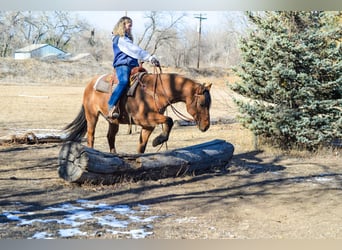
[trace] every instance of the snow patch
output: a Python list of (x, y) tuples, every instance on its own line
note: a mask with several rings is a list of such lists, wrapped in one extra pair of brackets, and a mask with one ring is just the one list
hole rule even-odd
[[(21, 210), (5, 211), (0, 215), (5, 217), (10, 221), (16, 222), (18, 226), (28, 225), (30, 226), (39, 228), (39, 224), (56, 223), (61, 225), (66, 228), (59, 229), (55, 232), (50, 232), (50, 233), (38, 231), (33, 234), (29, 239), (40, 239), (65, 238), (79, 236), (94, 236), (98, 228), (107, 233), (116, 234), (127, 235), (128, 238), (140, 239), (152, 234), (153, 227), (151, 223), (161, 216), (154, 216), (146, 217), (145, 212), (148, 211), (149, 207), (145, 205), (139, 205), (134, 209), (127, 205), (116, 205), (114, 206), (103, 203), (97, 203), (87, 200), (76, 200), (76, 204), (66, 203), (60, 205), (48, 207), (42, 211), (50, 211), (60, 213), (59, 218), (54, 218), (42, 219), (39, 213), (29, 212), (25, 212), (25, 208)], [(89, 225), (95, 226), (93, 234), (91, 233), (82, 231), (82, 225), (89, 229)], [(141, 228), (126, 230), (122, 230), (129, 227), (133, 224)], [(34, 217), (34, 219), (24, 219), (30, 216)], [(48, 216), (46, 212), (43, 216)], [(17, 208), (20, 204), (16, 203)]]

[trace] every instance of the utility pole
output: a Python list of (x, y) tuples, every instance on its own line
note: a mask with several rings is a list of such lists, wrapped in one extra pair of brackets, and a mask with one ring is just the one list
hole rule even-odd
[(199, 14), (194, 15), (195, 18), (199, 19), (199, 23), (198, 38), (198, 54), (197, 65), (197, 69), (199, 68), (200, 56), (201, 39), (201, 32), (202, 20), (208, 19), (206, 17), (202, 17), (207, 14), (204, 14), (201, 13)]

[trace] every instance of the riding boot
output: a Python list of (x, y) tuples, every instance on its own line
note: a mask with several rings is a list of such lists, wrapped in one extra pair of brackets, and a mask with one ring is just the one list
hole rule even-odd
[(116, 106), (111, 107), (109, 109), (108, 118), (115, 119), (117, 119), (119, 116), (119, 112), (117, 110)]

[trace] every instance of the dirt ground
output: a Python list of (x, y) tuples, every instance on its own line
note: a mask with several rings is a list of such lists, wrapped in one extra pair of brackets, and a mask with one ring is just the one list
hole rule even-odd
[[(58, 177), (58, 155), (62, 144), (56, 143), (25, 145), (9, 144), (0, 146), (0, 238), (32, 238), (38, 232), (46, 232), (53, 238), (134, 238), (132, 233), (112, 233), (115, 227), (102, 224), (90, 216), (78, 228), (82, 233), (63, 237), (60, 230), (66, 227), (71, 230), (72, 225), (59, 223), (53, 218), (64, 219), (70, 212), (60, 209), (68, 204), (75, 206), (86, 200), (96, 205), (105, 204), (112, 206), (127, 206), (142, 218), (138, 221), (132, 219), (125, 227), (125, 232), (132, 232), (137, 229), (144, 230), (144, 238), (155, 239), (312, 239), (320, 238), (329, 239), (342, 239), (342, 207), (341, 202), (342, 188), (341, 151), (329, 150), (312, 155), (301, 153), (286, 154), (276, 149), (264, 148), (255, 148), (253, 136), (235, 120), (237, 110), (232, 100), (233, 95), (226, 86), (230, 76), (196, 76), (199, 81), (213, 81), (211, 118), (215, 122), (206, 133), (202, 133), (195, 127), (174, 126), (167, 147), (172, 149), (217, 139), (223, 139), (233, 144), (235, 149), (233, 158), (227, 168), (214, 170), (205, 174), (164, 179), (153, 181), (128, 182), (110, 186), (78, 185), (69, 183)], [(6, 82), (2, 80), (0, 84), (0, 137), (25, 131), (62, 129), (66, 125), (77, 115), (81, 105), (84, 83), (65, 85), (36, 82)], [(117, 139), (117, 150), (121, 153), (135, 153), (138, 138), (139, 128), (135, 128), (132, 135), (126, 135), (127, 127), (123, 125)], [(95, 149), (107, 151), (106, 136), (106, 121), (100, 119), (96, 134)], [(112, 215), (111, 211), (100, 210), (104, 217)], [(149, 142), (147, 152), (156, 152)], [(19, 219), (28, 221), (32, 223), (19, 223)], [(116, 219), (127, 216), (119, 213)], [(225, 119), (225, 123), (216, 122)], [(152, 136), (158, 133), (159, 127)], [(50, 219), (48, 223), (42, 221)]]

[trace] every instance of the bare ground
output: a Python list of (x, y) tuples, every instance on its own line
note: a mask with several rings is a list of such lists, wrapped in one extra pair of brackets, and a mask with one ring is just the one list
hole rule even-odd
[[(131, 223), (126, 229), (144, 228), (150, 233), (145, 237), (155, 239), (219, 239), (223, 238), (256, 239), (285, 238), (289, 239), (342, 238), (342, 207), (340, 199), (342, 192), (341, 152), (337, 150), (327, 150), (313, 155), (297, 152), (289, 154), (270, 148), (255, 148), (252, 134), (235, 121), (237, 111), (232, 99), (233, 95), (225, 85), (231, 78), (225, 74), (203, 75), (190, 72), (198, 80), (212, 81), (214, 85), (212, 90), (213, 102), (211, 113), (213, 121), (227, 120), (231, 123), (216, 123), (204, 134), (195, 127), (176, 126), (172, 132), (168, 145), (169, 149), (191, 145), (215, 139), (223, 139), (233, 144), (235, 151), (232, 161), (225, 169), (217, 169), (202, 175), (184, 176), (153, 181), (128, 182), (111, 186), (95, 186), (87, 184), (80, 186), (68, 183), (58, 177), (58, 156), (61, 145), (57, 143), (26, 145), (9, 144), (0, 146), (0, 238), (29, 238), (39, 231), (46, 231), (59, 238), (55, 232), (65, 226), (57, 223), (42, 223), (38, 220), (56, 218), (64, 218), (65, 214), (47, 209), (68, 203), (75, 204), (81, 199), (113, 205), (127, 205), (136, 210), (141, 205), (147, 205), (148, 209), (140, 213), (143, 218), (155, 216), (153, 222)], [(87, 80), (70, 84), (56, 84), (52, 80), (48, 83), (32, 80), (15, 82), (15, 78), (6, 82), (7, 76), (0, 80), (0, 136), (36, 129), (61, 129), (74, 118), (80, 109), (83, 89)], [(79, 228), (88, 234), (69, 237), (73, 238), (129, 238), (133, 236), (124, 234), (114, 234), (105, 227), (90, 219)], [(132, 135), (127, 135), (125, 125), (119, 132), (117, 146), (118, 152), (135, 153), (138, 138), (139, 128), (135, 129)], [(108, 150), (105, 137), (106, 131), (106, 122), (100, 118), (96, 136), (95, 148), (104, 151)], [(8, 216), (10, 211), (16, 211), (27, 220), (37, 219), (34, 223), (22, 225)], [(147, 151), (152, 153), (157, 150), (149, 144)]]

